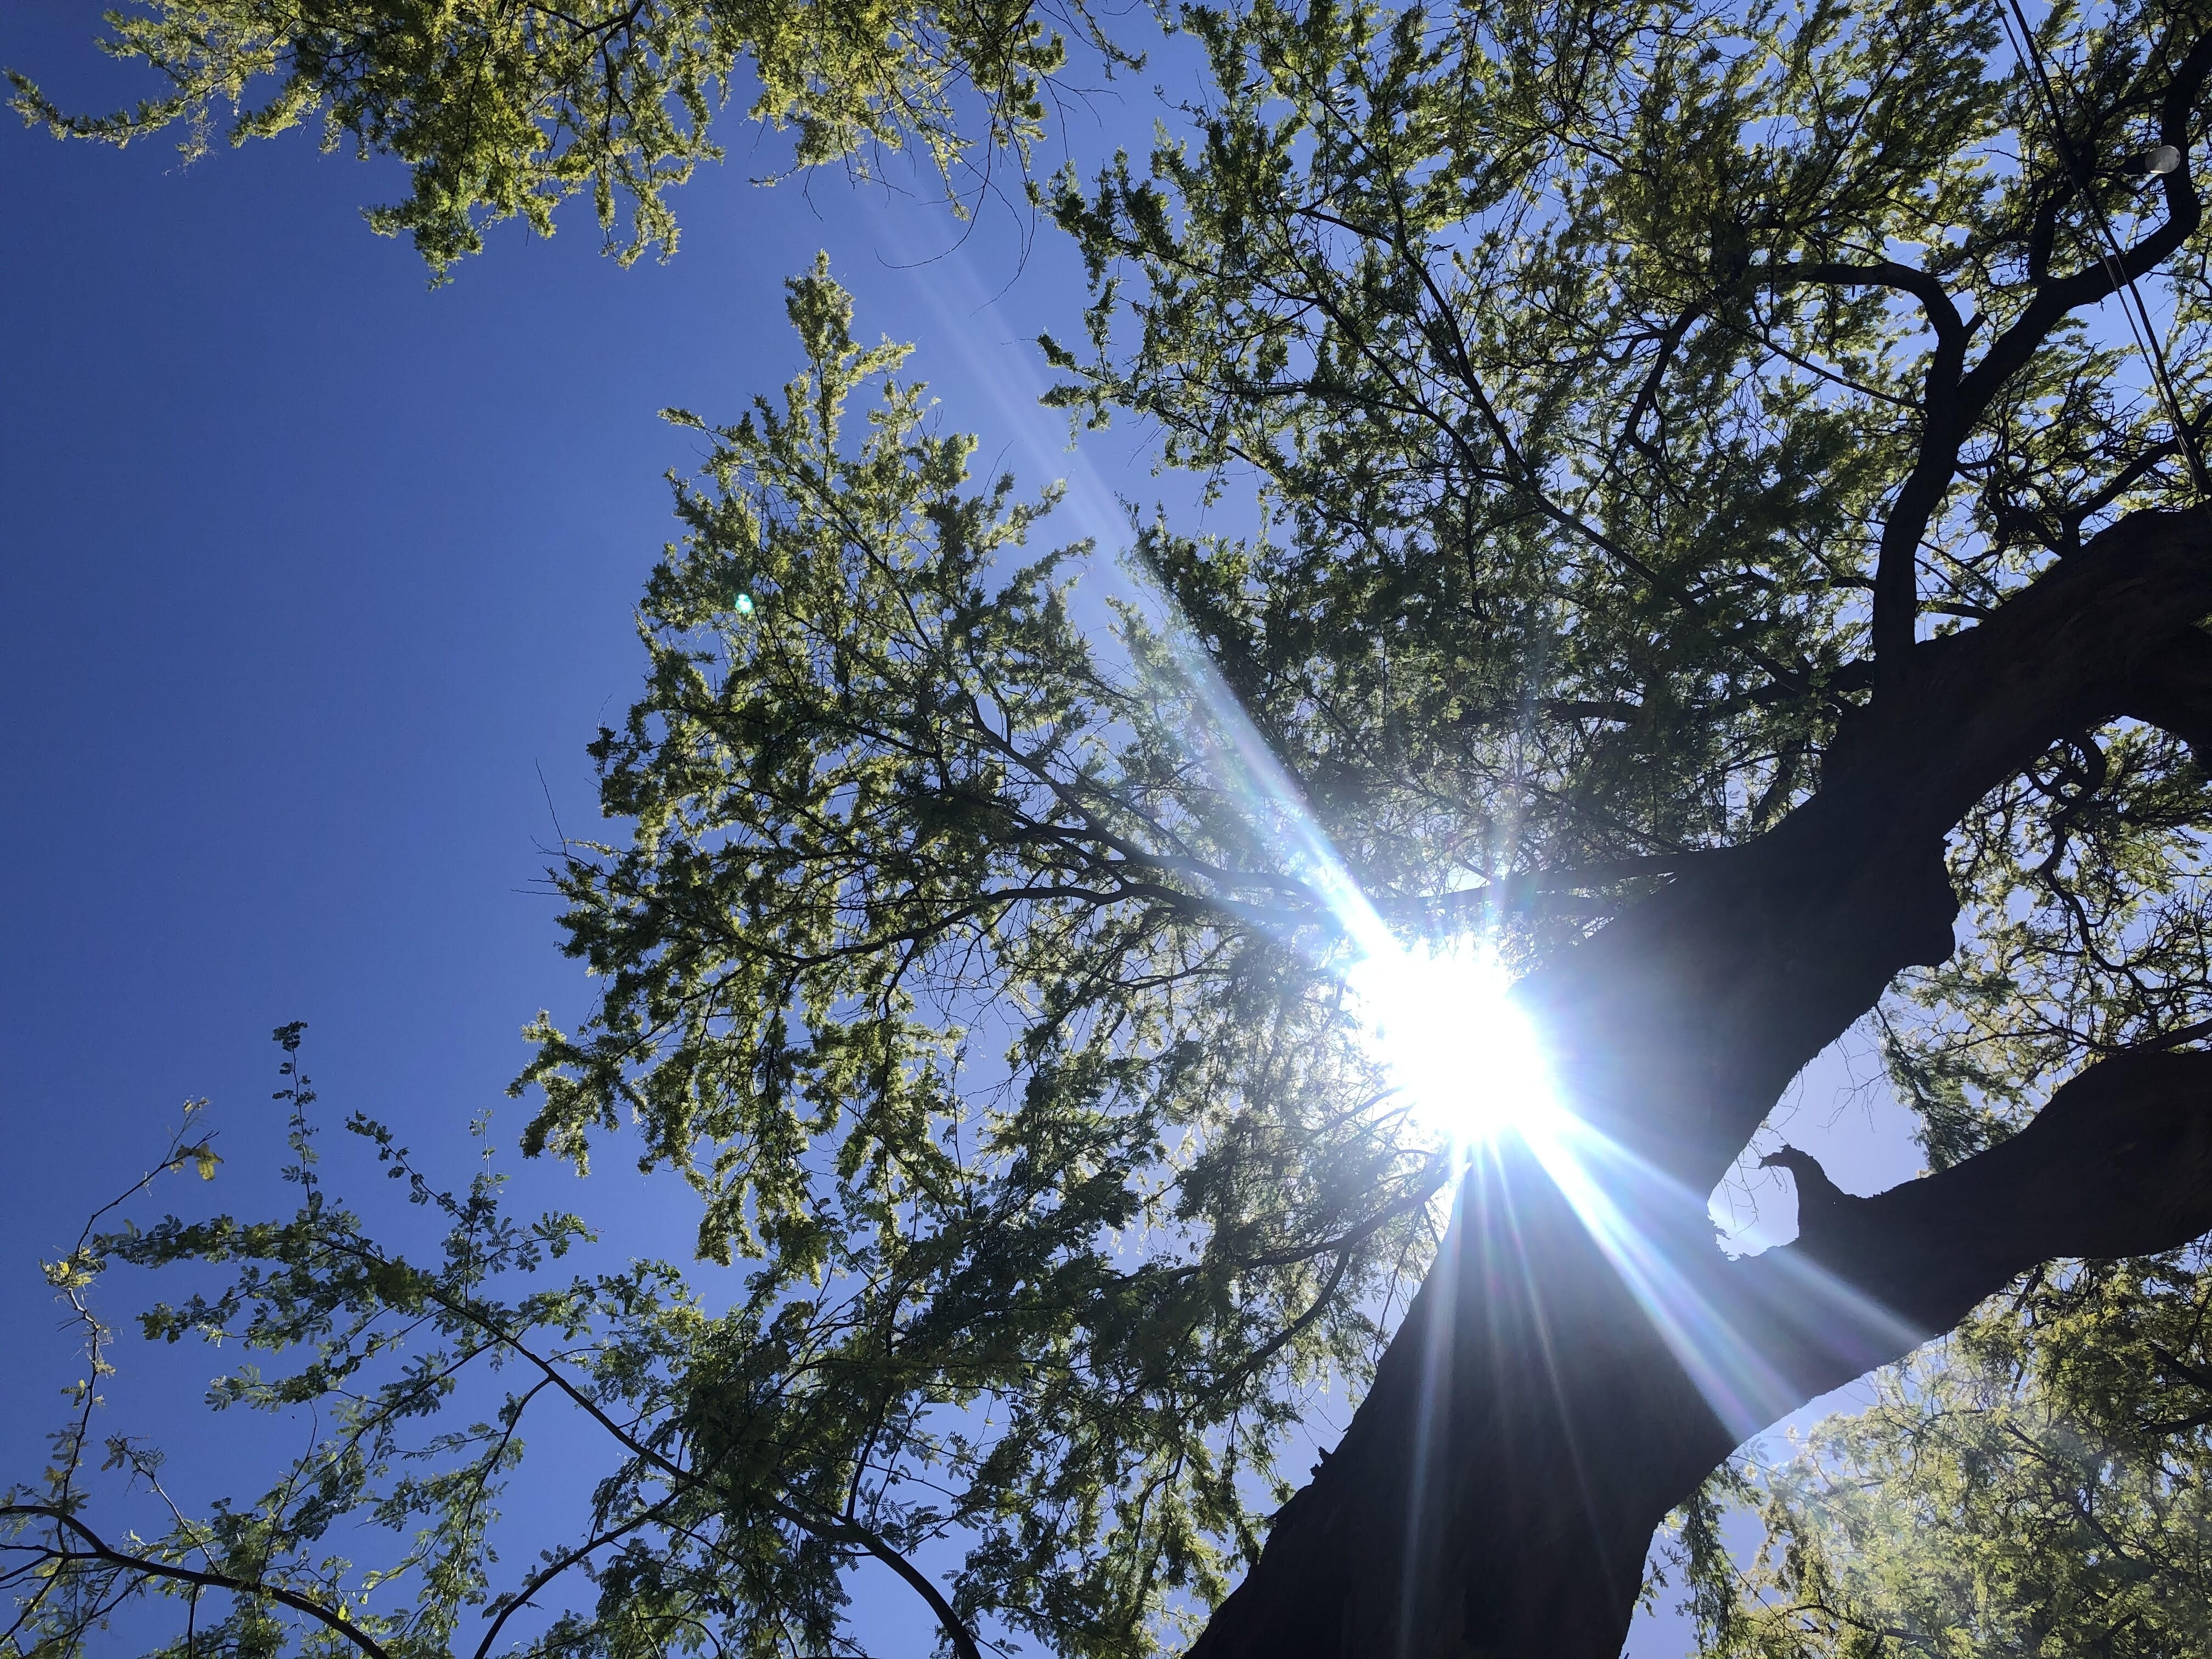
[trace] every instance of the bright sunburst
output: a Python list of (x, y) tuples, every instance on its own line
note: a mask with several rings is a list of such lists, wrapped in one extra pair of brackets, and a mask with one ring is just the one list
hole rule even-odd
[(1475, 1146), (1510, 1128), (1526, 1131), (1548, 1121), (1559, 1109), (1552, 1073), (1534, 1025), (1510, 994), (1510, 981), (1493, 953), (1474, 941), (1463, 939), (1404, 949), (1393, 942), (1360, 960), (1346, 975), (1376, 1053), (1421, 1124), (1461, 1147)]

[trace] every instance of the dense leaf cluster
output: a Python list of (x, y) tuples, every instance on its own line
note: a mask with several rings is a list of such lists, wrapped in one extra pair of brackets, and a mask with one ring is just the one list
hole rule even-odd
[[(211, 1522), (186, 1522), (125, 1565), (56, 1556), (75, 1489), (16, 1496), (19, 1548), (75, 1585), (18, 1630), (66, 1650), (103, 1598), (177, 1586), (163, 1571), (201, 1553), (248, 1621), (281, 1620), (295, 1595), (396, 1654), (447, 1651), (465, 1609), (483, 1608), (482, 1643), (513, 1641), (522, 1602), (594, 1578), (599, 1603), (531, 1638), (526, 1651), (633, 1653), (702, 1641), (760, 1656), (835, 1647), (846, 1570), (869, 1557), (903, 1572), (962, 1653), (975, 1629), (1026, 1632), (1066, 1653), (1139, 1654), (1218, 1595), (1285, 1485), (1276, 1462), (1317, 1394), (1357, 1385), (1434, 1246), (1443, 1160), (1393, 1100), (1364, 1048), (1294, 878), (1274, 879), (1279, 928), (1247, 932), (1253, 833), (1219, 791), (1194, 784), (1172, 641), (1129, 617), (1133, 658), (1102, 669), (1064, 605), (1064, 553), (1012, 564), (1039, 509), (968, 480), (973, 440), (930, 431), (922, 389), (895, 380), (902, 349), (856, 345), (846, 296), (820, 268), (790, 286), (808, 371), (733, 427), (677, 502), (691, 532), (654, 573), (641, 613), (653, 677), (625, 727), (600, 738), (609, 802), (637, 828), (626, 845), (576, 851), (561, 872), (575, 948), (607, 981), (599, 1012), (573, 1036), (541, 1020), (529, 1084), (545, 1096), (525, 1144), (576, 1160), (627, 1115), (702, 1194), (701, 1256), (745, 1268), (726, 1312), (659, 1263), (539, 1286), (580, 1223), (511, 1224), (489, 1175), (459, 1198), (434, 1192), (374, 1123), (352, 1123), (452, 1225), (439, 1268), (413, 1267), (323, 1195), (304, 1118), (294, 1128), (304, 1205), (289, 1223), (177, 1222), (95, 1240), (87, 1266), (209, 1264), (237, 1274), (223, 1291), (149, 1316), (149, 1335), (234, 1340), (288, 1358), (282, 1381), (240, 1370), (217, 1403), (335, 1408), (337, 1430), (262, 1501), (253, 1548), (209, 1555)], [(584, 1534), (519, 1588), (495, 1586), (482, 1532), (533, 1407), (582, 1410), (612, 1462)], [(437, 1540), (363, 1571), (313, 1547), (347, 1516)], [(436, 1429), (486, 1365), (526, 1377), (471, 1429)], [(947, 1590), (911, 1565), (951, 1549)], [(388, 1481), (410, 1459), (435, 1472)]]
[(183, 123), (186, 157), (200, 155), (218, 124), (235, 144), (319, 120), (324, 147), (396, 158), (410, 170), (407, 199), (368, 210), (370, 225), (385, 234), (409, 234), (434, 274), (481, 247), (484, 223), (516, 216), (546, 234), (562, 200), (588, 191), (609, 245), (626, 263), (654, 245), (672, 252), (678, 227), (664, 192), (724, 153), (711, 137), (714, 117), (734, 89), (749, 94), (751, 118), (796, 131), (793, 167), (866, 160), (867, 151), (916, 145), (951, 184), (975, 135), (955, 118), (964, 97), (981, 106), (983, 143), (1023, 153), (1044, 126), (1046, 85), (1066, 63), (1066, 27), (1115, 53), (1080, 4), (1049, 21), (1025, 0), (884, 4), (884, 0), (149, 0), (109, 15), (105, 51), (159, 73), (168, 89), (113, 116), (74, 115), (12, 70), (17, 111), (58, 134), (123, 144)]
[(2206, 1550), (2212, 1494), (2212, 1372), (2202, 1364), (2212, 1288), (2201, 1249), (2145, 1261), (2085, 1266), (2038, 1278), (2017, 1297), (1993, 1304), (1948, 1341), (1880, 1379), (1873, 1407), (1820, 1425), (1786, 1462), (1735, 1467), (1718, 1483), (1757, 1506), (1768, 1530), (1765, 1543), (1743, 1568), (1708, 1553), (1704, 1650), (1735, 1659), (1810, 1659), (1811, 1656), (2071, 1654), (2173, 1656), (2212, 1651), (2212, 1554)]
[[(544, 1093), (525, 1145), (583, 1160), (590, 1136), (636, 1121), (650, 1164), (681, 1170), (702, 1196), (702, 1256), (757, 1258), (749, 1294), (764, 1304), (837, 1287), (835, 1344), (863, 1490), (916, 1458), (951, 1461), (950, 1500), (918, 1526), (980, 1531), (958, 1601), (1082, 1651), (1133, 1644), (1167, 1588), (1219, 1593), (1219, 1552), (1249, 1548), (1253, 1498), (1306, 1386), (1361, 1371), (1377, 1335), (1367, 1309), (1426, 1260), (1438, 1158), (1390, 1106), (1330, 979), (1285, 934), (1249, 926), (1273, 905), (1294, 931), (1301, 883), (1258, 856), (1251, 824), (1193, 763), (1170, 641), (1127, 614), (1134, 660), (1104, 665), (1066, 608), (1066, 551), (1014, 563), (1040, 508), (1015, 501), (1009, 480), (968, 491), (972, 439), (933, 434), (921, 389), (893, 379), (902, 349), (854, 343), (848, 301), (821, 269), (791, 287), (809, 372), (715, 440), (701, 484), (678, 489), (689, 537), (653, 574), (641, 616), (653, 674), (624, 726), (599, 738), (607, 806), (636, 831), (562, 871), (572, 945), (606, 986), (590, 1024), (572, 1036), (542, 1022), (525, 1085)], [(865, 439), (848, 443), (848, 401), (872, 391)], [(992, 1432), (945, 1428), (945, 1407), (990, 1419)]]
[[(1058, 398), (1095, 421), (1128, 410), (1158, 422), (1170, 462), (1260, 483), (1271, 531), (1252, 541), (1155, 532), (1152, 556), (1230, 678), (1355, 848), (1400, 818), (1456, 836), (1470, 873), (1610, 863), (1741, 839), (1805, 794), (1863, 686), (1874, 564), (1885, 536), (1919, 537), (1923, 615), (1973, 618), (2103, 521), (2181, 483), (2174, 442), (2145, 396), (2124, 393), (2114, 349), (2069, 325), (2034, 339), (2058, 261), (2096, 266), (2089, 221), (2054, 162), (2027, 76), (1991, 73), (1994, 7), (1565, 5), (1393, 13), (1267, 5), (1192, 14), (1219, 90), (1140, 167), (1125, 156), (1088, 187), (1065, 175), (1056, 206), (1095, 271), (1089, 356), (1046, 342), (1070, 377)], [(2105, 212), (2132, 225), (2148, 205), (2123, 167), (2194, 26), (2185, 13), (2130, 9), (2068, 41), (2087, 71), (2077, 86)], [(2012, 377), (1972, 420), (1965, 464), (1918, 522), (1890, 511), (1941, 409), (1927, 390), (1972, 343)], [(2195, 328), (2200, 279), (2192, 262), (2177, 274), (2184, 327)]]

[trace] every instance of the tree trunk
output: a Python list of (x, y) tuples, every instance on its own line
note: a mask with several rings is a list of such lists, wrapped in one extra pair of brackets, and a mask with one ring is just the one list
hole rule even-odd
[(1479, 1656), (1611, 1659), (1625, 1639), (1653, 1528), (1737, 1443), (1807, 1400), (1911, 1350), (2038, 1261), (2171, 1249), (2212, 1227), (2212, 1054), (2139, 1054), (2103, 1061), (2065, 1085), (2021, 1135), (1954, 1169), (1865, 1200), (1838, 1194), (1800, 1154), (1801, 1237), (1792, 1246), (1732, 1262), (1715, 1248), (1705, 1200), (1794, 1074), (1870, 1006), (1902, 968), (1948, 957), (1956, 907), (1942, 863), (1946, 835), (1974, 805), (2060, 738), (2133, 714), (2195, 739), (2212, 731), (2212, 644), (2192, 624), (2212, 610), (2212, 535), (2203, 515), (2136, 514), (2044, 576), (1972, 631), (1916, 646), (1899, 690), (1853, 718), (1828, 757), (1823, 790), (1762, 839), (1705, 861), (1521, 988), (1551, 1047), (1574, 1131), (1505, 1139), (1468, 1171), (1450, 1237), (1340, 1447), (1278, 1516), (1263, 1555), (1193, 1649), (1193, 1659), (1463, 1659)]

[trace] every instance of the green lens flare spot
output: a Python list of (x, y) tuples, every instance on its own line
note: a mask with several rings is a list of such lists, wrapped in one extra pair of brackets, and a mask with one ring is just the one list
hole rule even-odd
[(752, 597), (748, 593), (741, 592), (735, 594), (732, 603), (735, 612), (740, 616), (750, 616), (756, 609)]

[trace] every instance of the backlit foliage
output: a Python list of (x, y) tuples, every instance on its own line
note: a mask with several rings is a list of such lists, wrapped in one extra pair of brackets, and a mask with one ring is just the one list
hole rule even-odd
[(665, 192), (724, 153), (712, 135), (715, 116), (733, 92), (746, 99), (749, 117), (795, 132), (791, 166), (802, 168), (916, 145), (951, 186), (972, 141), (1024, 155), (1047, 119), (1047, 83), (1064, 66), (1067, 29), (1115, 56), (1084, 9), (1042, 14), (1024, 0), (903, 3), (872, 0), (580, 0), (557, 6), (522, 0), (147, 0), (107, 15), (106, 52), (156, 71), (168, 87), (126, 112), (99, 118), (65, 112), (21, 73), (11, 72), (18, 112), (59, 134), (122, 144), (182, 125), (184, 154), (196, 157), (218, 127), (235, 144), (316, 122), (325, 147), (397, 158), (410, 171), (407, 199), (368, 210), (378, 232), (410, 235), (434, 273), (480, 248), (485, 222), (517, 216), (545, 234), (562, 199), (588, 192), (610, 248), (626, 262), (653, 245), (672, 252), (678, 227)]
[(1881, 1377), (1873, 1408), (1816, 1428), (1788, 1462), (1733, 1471), (1734, 1494), (1757, 1504), (1769, 1531), (1765, 1547), (1706, 1600), (1705, 1651), (1735, 1659), (1875, 1659), (1875, 1656), (2111, 1655), (2113, 1659), (2170, 1659), (2212, 1652), (2212, 1374), (2201, 1364), (2212, 1288), (2201, 1249), (2136, 1262), (2087, 1265), (2038, 1276), (2019, 1297), (1995, 1302), (1948, 1341)]
[[(1256, 1547), (1300, 1422), (1357, 1393), (1433, 1247), (1444, 1167), (1367, 1057), (1336, 982), (1344, 954), (1301, 823), (1404, 932), (1484, 933), (1516, 969), (1544, 961), (1674, 872), (1766, 830), (1818, 787), (1872, 684), (1869, 595), (1885, 541), (1916, 554), (1920, 631), (1968, 626), (2124, 511), (2190, 503), (2176, 434), (2112, 328), (2087, 319), (2100, 263), (2087, 212), (1990, 4), (1565, 3), (1395, 10), (1256, 3), (1184, 12), (1207, 87), (1147, 157), (1059, 179), (1049, 204), (1090, 264), (1091, 308), (1048, 352), (1074, 421), (1137, 422), (1215, 494), (1256, 498), (1249, 533), (1158, 515), (1138, 525), (1128, 568), (1158, 590), (1078, 623), (1095, 549), (1039, 547), (1054, 497), (969, 477), (975, 441), (940, 429), (895, 346), (862, 346), (823, 268), (791, 285), (804, 372), (734, 425), (674, 413), (709, 451), (641, 608), (647, 689), (594, 747), (611, 831), (556, 868), (570, 950), (597, 978), (584, 1019), (533, 1025), (526, 1148), (583, 1164), (611, 1145), (690, 1183), (705, 1262), (550, 1283), (576, 1224), (504, 1220), (494, 1186), (416, 1194), (453, 1226), (431, 1267), (401, 1261), (303, 1173), (292, 1221), (174, 1224), (99, 1237), (82, 1262), (210, 1263), (245, 1277), (151, 1322), (156, 1335), (233, 1329), (299, 1367), (226, 1385), (242, 1404), (329, 1402), (339, 1427), (264, 1504), (153, 1543), (140, 1573), (70, 1550), (82, 1437), (15, 1511), (44, 1583), (24, 1632), (71, 1651), (111, 1596), (187, 1558), (222, 1562), (236, 1643), (441, 1651), (459, 1618), (507, 1606), (474, 1528), (538, 1401), (592, 1416), (613, 1470), (540, 1600), (580, 1609), (528, 1636), (531, 1652), (832, 1651), (849, 1566), (897, 1563), (953, 1646), (1006, 1635), (1070, 1655), (1141, 1655), (1173, 1644)], [(2184, 1037), (2212, 1012), (2200, 916), (2204, 773), (2179, 742), (2124, 726), (2074, 735), (1976, 811), (1952, 848), (1972, 937), (1883, 1005), (1887, 1052), (1938, 1164), (2008, 1133), (2063, 1077), (2107, 1048)], [(1840, 1508), (1820, 1480), (1861, 1468), (1899, 1481), (1913, 1443), (1984, 1471), (2015, 1428), (2072, 1462), (2051, 1496), (2107, 1479), (2083, 1460), (2126, 1422), (2078, 1414), (2074, 1359), (2110, 1354), (2144, 1415), (2199, 1411), (2195, 1265), (2063, 1269), (1765, 1492), (1792, 1554), (1748, 1595), (1911, 1601), (1852, 1537), (1907, 1536), (1904, 1510)], [(427, 69), (386, 90), (372, 54), (334, 128), (419, 159), (416, 231), (434, 264), (467, 247), (477, 211), (540, 213), (583, 184), (648, 204), (705, 142), (697, 105), (768, 26), (672, 9), (562, 19), (488, 10), (522, 41), (620, 16), (612, 40), (682, 15), (696, 33), (638, 46), (622, 109), (521, 46), (496, 143)], [(2202, 0), (2130, 1), (2045, 20), (2089, 194), (2126, 239), (2160, 237), (2188, 181), (2145, 187), (2125, 170), (2212, 25)], [(936, 15), (878, 19), (809, 130), (812, 79), (764, 82), (823, 157), (941, 108), (878, 95), (914, 38), (957, 35)], [(224, 0), (237, 34), (124, 36), (179, 65), (180, 94), (113, 137), (188, 115), (274, 51), (279, 30)], [(2176, 234), (2153, 283), (2185, 412), (2204, 408), (2203, 237)], [(2045, 1549), (1931, 1463), (1925, 1498), (1963, 1553)], [(960, 50), (1012, 132), (1055, 47), (1002, 20), (1009, 57)], [(435, 1428), (447, 1369), (471, 1355), (523, 1379), (477, 1429)], [(323, 1553), (337, 1516), (382, 1518), (402, 1540), (375, 1587)], [(2181, 1524), (2132, 1462), (2111, 1465), (2130, 1528)], [(264, 118), (289, 121), (339, 84), (319, 69)], [(1746, 1611), (1727, 1641), (1802, 1636)], [(1943, 1589), (1898, 1617), (1953, 1619)], [(1255, 791), (1260, 744), (1286, 781)], [(1707, 1575), (1709, 1619), (1738, 1590)]]

